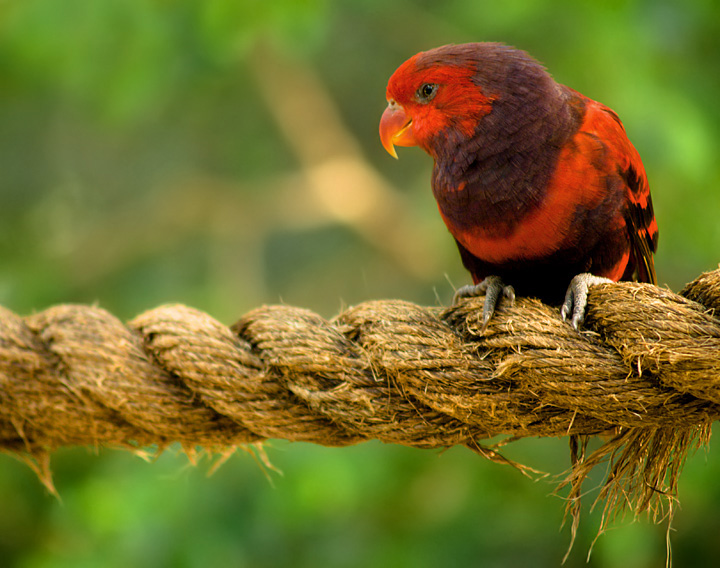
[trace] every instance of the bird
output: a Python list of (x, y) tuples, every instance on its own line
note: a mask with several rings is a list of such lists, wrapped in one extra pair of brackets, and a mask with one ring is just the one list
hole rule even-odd
[(561, 316), (577, 330), (584, 320), (589, 287), (602, 283), (632, 280), (657, 284), (653, 255), (657, 251), (658, 233), (646, 171), (616, 112), (555, 80), (541, 63), (521, 49), (490, 41), (448, 45), (418, 53), (400, 65), (389, 79), (386, 91), (387, 106), (379, 123), (380, 140), (387, 152), (397, 159), (396, 146), (418, 146), (434, 158), (431, 185), (442, 219), (456, 242), (463, 265), (470, 273), (474, 284), (461, 287), (453, 299), (484, 295), (483, 332), (503, 297), (513, 302), (516, 294), (535, 298), (560, 308)]

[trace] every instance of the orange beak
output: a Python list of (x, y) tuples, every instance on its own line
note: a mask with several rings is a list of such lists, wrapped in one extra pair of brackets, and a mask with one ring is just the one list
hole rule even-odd
[(415, 146), (417, 144), (412, 127), (412, 119), (407, 116), (403, 107), (399, 105), (394, 101), (390, 101), (381, 118), (379, 129), (380, 136), (382, 144), (388, 153), (397, 159), (398, 157), (396, 152), (394, 146)]

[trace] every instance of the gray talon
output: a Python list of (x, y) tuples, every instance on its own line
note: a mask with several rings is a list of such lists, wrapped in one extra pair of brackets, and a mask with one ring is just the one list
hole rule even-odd
[(457, 304), (461, 299), (466, 298), (479, 296), (484, 294), (484, 289), (482, 290), (479, 289), (482, 283), (478, 284), (470, 284), (464, 285), (456, 290), (453, 296), (452, 304)]
[(584, 319), (587, 302), (588, 291), (591, 286), (614, 282), (608, 278), (596, 276), (589, 273), (583, 273), (575, 276), (571, 281), (566, 293), (565, 298), (560, 310), (562, 319), (567, 322), (568, 316), (572, 315), (570, 322), (573, 328), (577, 330)]
[(499, 276), (488, 276), (480, 283), (473, 285), (466, 285), (458, 289), (455, 293), (453, 299), (453, 303), (457, 303), (462, 298), (485, 295), (483, 310), (483, 324), (480, 332), (484, 332), (501, 298), (504, 297), (510, 301), (511, 305), (514, 303), (515, 297), (514, 288), (509, 285), (505, 285)]

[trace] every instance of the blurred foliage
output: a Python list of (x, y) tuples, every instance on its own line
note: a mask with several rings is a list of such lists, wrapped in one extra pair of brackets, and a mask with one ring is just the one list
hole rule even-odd
[[(384, 107), (384, 83), (398, 64), (417, 51), (452, 42), (494, 39), (522, 47), (543, 61), (558, 79), (617, 110), (648, 169), (661, 235), (657, 264), (659, 280), (674, 289), (719, 262), (720, 238), (720, 10), (714, 0), (614, 0), (599, 2), (507, 0), (503, 2), (404, 0), (333, 3), (321, 0), (4, 0), (0, 10), (0, 303), (22, 314), (63, 302), (97, 302), (124, 319), (165, 302), (179, 301), (203, 309), (228, 324), (257, 304), (282, 301), (332, 316), (344, 305), (385, 296), (432, 304), (448, 302), (453, 288), (468, 281), (429, 191), (430, 159), (417, 149), (401, 150), (400, 162), (389, 159), (377, 141), (377, 122)], [(461, 447), (437, 454), (371, 443), (343, 450), (274, 441), (267, 448), (271, 461), (285, 473), (263, 472), (241, 451), (207, 479), (208, 460), (193, 469), (179, 452), (168, 451), (150, 465), (123, 451), (66, 449), (54, 455), (55, 481), (62, 500), (50, 498), (29, 469), (9, 456), (0, 457), (0, 555), (4, 567), (177, 566), (558, 566), (568, 542), (568, 531), (559, 532), (564, 502), (553, 496), (550, 479), (532, 483), (513, 470), (486, 462)], [(692, 457), (684, 473), (672, 538), (676, 566), (708, 566), (717, 561), (720, 456), (711, 452)], [(665, 556), (664, 526), (619, 521), (595, 545), (589, 566), (658, 567)], [(511, 457), (557, 475), (569, 466), (565, 440), (525, 440), (507, 449)], [(582, 566), (599, 522), (599, 512), (585, 513), (569, 566)]]

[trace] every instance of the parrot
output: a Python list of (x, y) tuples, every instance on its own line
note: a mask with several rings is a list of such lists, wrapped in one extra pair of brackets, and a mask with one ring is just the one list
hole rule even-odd
[(503, 297), (513, 302), (517, 293), (560, 307), (561, 316), (577, 330), (584, 319), (589, 287), (602, 283), (632, 280), (657, 284), (653, 255), (657, 251), (658, 233), (647, 176), (639, 154), (628, 138), (622, 122), (613, 110), (554, 80), (544, 66), (525, 51), (493, 41), (447, 45), (418, 53), (400, 65), (389, 79), (386, 91), (387, 106), (379, 123), (380, 140), (387, 152), (397, 159), (396, 147), (419, 146), (435, 160), (430, 183), (443, 221), (456, 242), (462, 262), (474, 282), (456, 290), (454, 302), (463, 297), (485, 295), (482, 318), (484, 331)]

